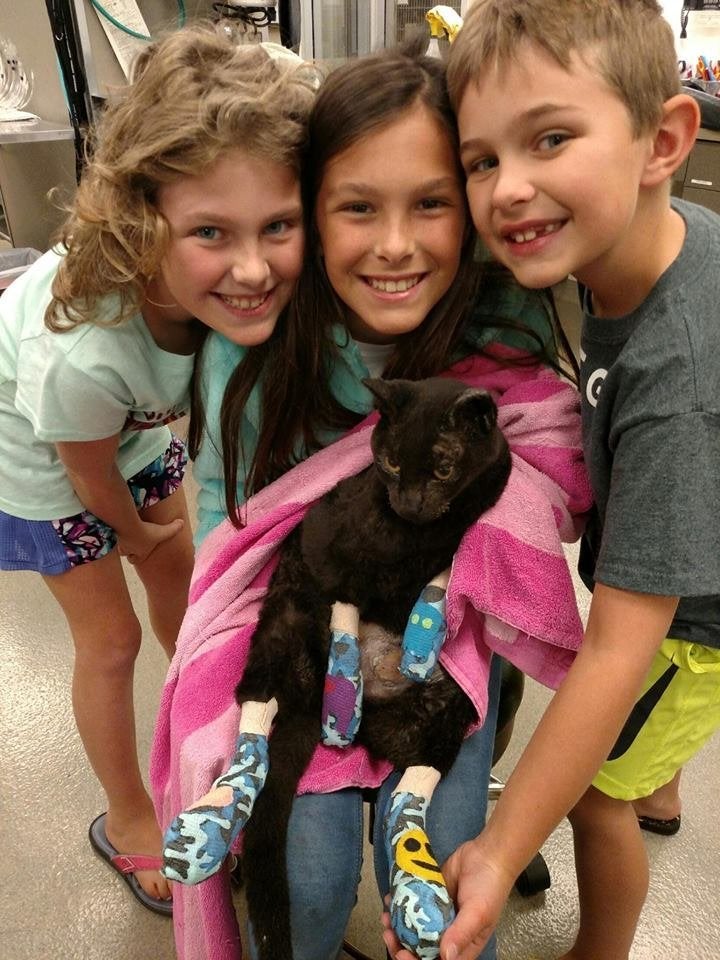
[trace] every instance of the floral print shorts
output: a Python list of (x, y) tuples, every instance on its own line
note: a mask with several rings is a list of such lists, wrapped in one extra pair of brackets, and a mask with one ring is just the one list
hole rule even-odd
[[(78, 565), (99, 559), (107, 554), (116, 546), (117, 540), (114, 530), (88, 510), (70, 517), (45, 521), (26, 520), (10, 516), (0, 511), (0, 569), (10, 570), (29, 569), (48, 575), (63, 573)], [(128, 486), (138, 510), (147, 508), (168, 497), (181, 486), (187, 460), (184, 442), (174, 435), (166, 451), (127, 481)]]

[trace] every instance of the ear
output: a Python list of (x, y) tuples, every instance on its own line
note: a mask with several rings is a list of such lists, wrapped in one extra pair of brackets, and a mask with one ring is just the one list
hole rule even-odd
[(666, 101), (663, 107), (663, 118), (653, 138), (652, 151), (646, 164), (641, 184), (650, 187), (656, 186), (670, 179), (673, 173), (678, 169), (693, 147), (700, 123), (700, 112), (696, 101), (688, 94), (679, 94)]
[(448, 414), (450, 427), (470, 425), (478, 429), (485, 434), (490, 434), (495, 426), (497, 419), (497, 408), (492, 398), (487, 392), (477, 389), (467, 389), (456, 399)]
[(378, 378), (366, 378), (361, 381), (373, 395), (375, 400), (375, 407), (382, 413), (400, 409), (408, 400), (410, 394), (409, 387), (411, 382), (403, 380), (385, 380)]

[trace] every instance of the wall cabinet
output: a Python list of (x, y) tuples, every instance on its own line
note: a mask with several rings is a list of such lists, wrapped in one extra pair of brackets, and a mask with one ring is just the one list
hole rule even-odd
[(673, 184), (673, 194), (706, 207), (720, 213), (720, 132), (706, 130), (702, 129), (686, 162), (676, 173)]

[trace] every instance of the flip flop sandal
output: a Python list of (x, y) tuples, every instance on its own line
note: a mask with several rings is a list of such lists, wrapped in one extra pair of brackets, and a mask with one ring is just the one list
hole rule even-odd
[(641, 829), (657, 834), (665, 836), (671, 836), (677, 834), (681, 825), (681, 814), (672, 818), (666, 819), (644, 816), (638, 816), (638, 822)]
[(152, 897), (141, 886), (134, 874), (139, 870), (160, 870), (163, 862), (161, 857), (131, 854), (120, 854), (108, 840), (105, 827), (106, 813), (101, 813), (90, 825), (88, 834), (90, 843), (97, 854), (125, 880), (134, 896), (149, 910), (167, 917), (172, 917), (173, 909), (172, 900), (163, 900)]

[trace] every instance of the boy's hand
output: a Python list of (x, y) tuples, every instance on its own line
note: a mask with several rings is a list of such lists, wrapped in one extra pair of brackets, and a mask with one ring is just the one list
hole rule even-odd
[[(508, 896), (516, 879), (503, 873), (500, 867), (492, 862), (485, 854), (481, 837), (461, 845), (443, 864), (442, 870), (448, 889), (456, 904), (457, 916), (441, 938), (440, 953), (442, 960), (475, 960), (495, 929)], [(413, 954), (402, 947), (390, 926), (390, 918), (387, 910), (383, 915), (383, 938), (387, 949), (394, 960), (416, 960)]]
[(441, 941), (441, 957), (445, 960), (475, 960), (495, 929), (516, 878), (508, 875), (486, 855), (481, 835), (474, 840), (464, 843), (447, 859), (442, 868), (448, 887), (453, 893), (458, 915), (445, 933)]
[(126, 557), (129, 563), (133, 565), (143, 563), (158, 546), (175, 536), (183, 528), (184, 521), (178, 518), (169, 523), (162, 524), (143, 522), (137, 533), (127, 537), (118, 536), (118, 548), (121, 555)]

